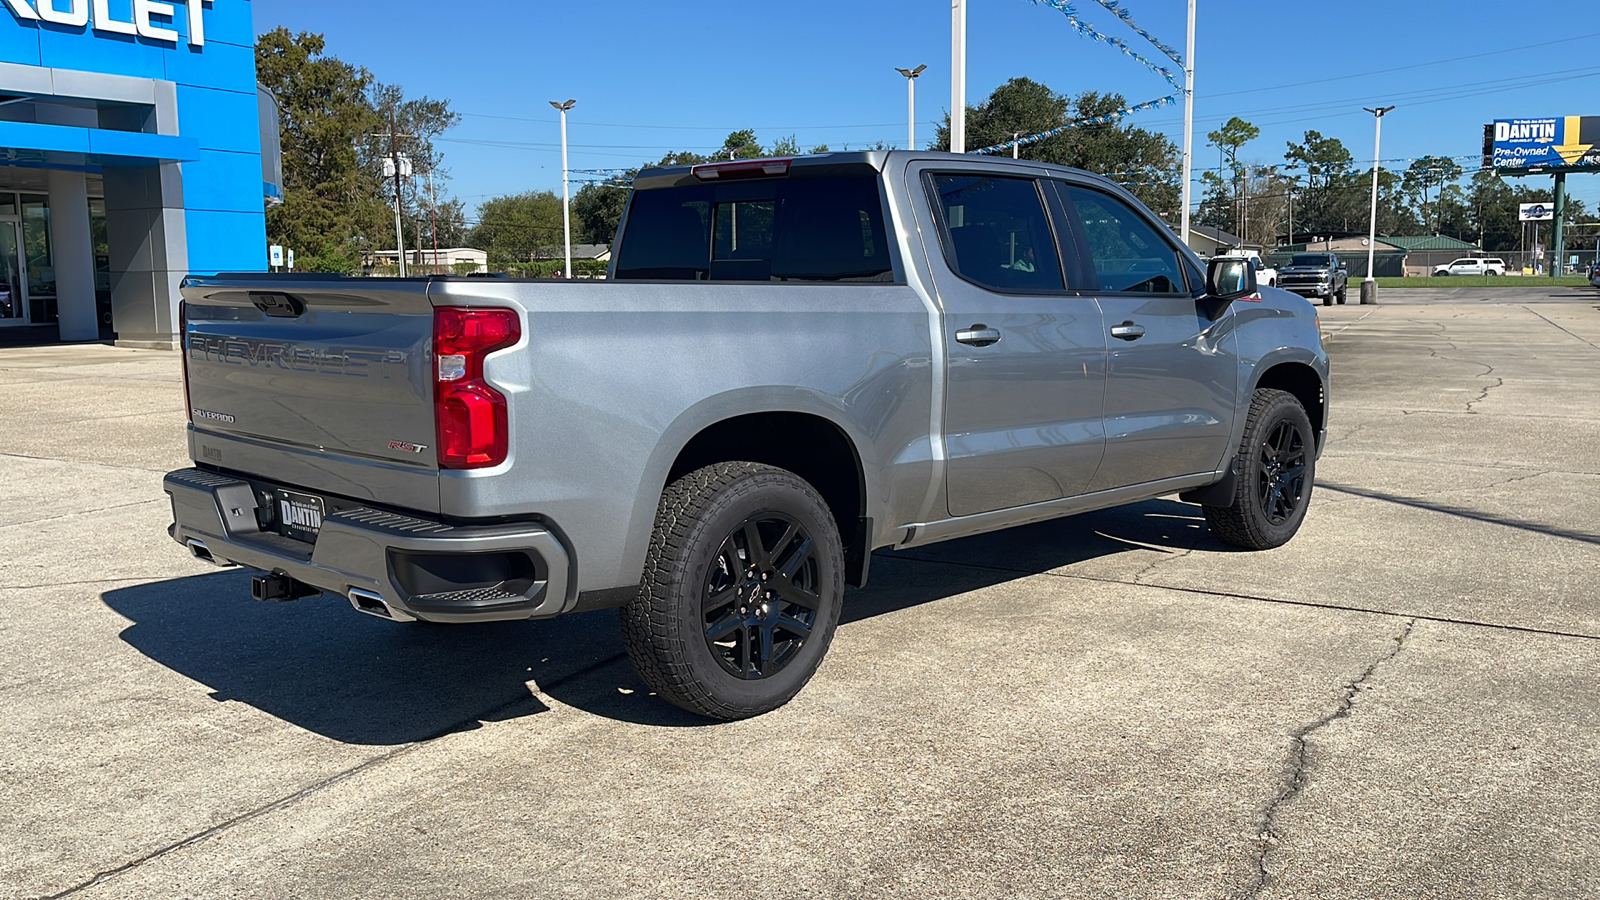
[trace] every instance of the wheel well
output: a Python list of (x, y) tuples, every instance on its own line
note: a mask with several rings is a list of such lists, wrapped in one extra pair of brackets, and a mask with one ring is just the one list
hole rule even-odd
[(1321, 380), (1314, 369), (1302, 363), (1282, 363), (1271, 368), (1261, 375), (1255, 387), (1282, 390), (1294, 395), (1306, 410), (1315, 434), (1320, 438), (1326, 419), (1326, 399)]
[(789, 412), (772, 412), (746, 415), (724, 420), (702, 430), (681, 450), (667, 477), (668, 484), (688, 473), (717, 462), (742, 461), (762, 463), (791, 471), (812, 485), (826, 501), (836, 521), (845, 550), (847, 582), (859, 586), (865, 583), (866, 561), (871, 551), (870, 523), (865, 518), (865, 496), (864, 473), (858, 454), (850, 438), (835, 424), (819, 416)]

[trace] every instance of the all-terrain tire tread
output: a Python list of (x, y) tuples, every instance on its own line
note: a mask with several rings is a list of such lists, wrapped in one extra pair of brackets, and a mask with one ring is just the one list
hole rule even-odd
[[(783, 469), (751, 462), (720, 462), (689, 473), (669, 484), (663, 493), (648, 550), (639, 594), (620, 610), (625, 649), (634, 668), (651, 692), (681, 708), (714, 719), (731, 720), (752, 717), (772, 707), (745, 707), (718, 699), (687, 663), (682, 635), (674, 635), (670, 622), (673, 612), (672, 600), (681, 574), (675, 565), (694, 529), (715, 499), (743, 479), (758, 487), (762, 476), (775, 477), (801, 488), (825, 508), (825, 502), (807, 483)], [(819, 639), (827, 643), (836, 624), (841, 604), (832, 604), (831, 621), (816, 628)], [(803, 680), (783, 702), (787, 702), (804, 684)]]
[(1267, 549), (1279, 545), (1260, 529), (1259, 524), (1246, 508), (1254, 499), (1248, 495), (1256, 486), (1247, 466), (1242, 464), (1253, 453), (1258, 421), (1269, 413), (1270, 408), (1286, 399), (1298, 405), (1299, 401), (1285, 391), (1262, 388), (1254, 391), (1248, 412), (1242, 440), (1238, 450), (1239, 468), (1243, 470), (1236, 480), (1233, 502), (1228, 506), (1203, 506), (1204, 516), (1213, 534), (1224, 543), (1247, 549)]

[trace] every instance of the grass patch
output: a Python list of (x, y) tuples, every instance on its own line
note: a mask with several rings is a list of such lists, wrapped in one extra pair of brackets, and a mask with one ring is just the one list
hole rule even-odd
[[(1555, 287), (1580, 287), (1589, 285), (1585, 276), (1564, 276), (1557, 278), (1546, 276), (1448, 276), (1444, 277), (1380, 277), (1376, 279), (1380, 288), (1528, 288)], [(1350, 281), (1350, 293), (1355, 294), (1362, 279), (1352, 277)]]

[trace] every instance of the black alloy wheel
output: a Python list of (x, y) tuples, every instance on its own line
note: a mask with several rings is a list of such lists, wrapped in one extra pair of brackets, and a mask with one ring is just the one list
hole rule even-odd
[(1301, 432), (1292, 421), (1281, 420), (1261, 447), (1259, 475), (1257, 488), (1263, 513), (1270, 524), (1280, 527), (1293, 516), (1305, 498), (1307, 448)]
[(645, 684), (662, 699), (695, 713), (720, 720), (742, 719), (774, 710), (791, 700), (813, 676), (827, 651), (840, 616), (844, 589), (843, 543), (832, 510), (814, 487), (792, 472), (759, 463), (731, 460), (692, 471), (670, 483), (662, 495), (638, 593), (620, 612), (627, 655)]
[(1275, 549), (1291, 540), (1303, 522), (1309, 506), (1315, 478), (1315, 434), (1305, 409), (1294, 395), (1276, 389), (1257, 389), (1252, 396), (1243, 435), (1230, 470), (1234, 473), (1233, 495), (1227, 505), (1203, 505), (1203, 512), (1213, 535), (1226, 544), (1253, 550)]
[(801, 523), (784, 513), (769, 509), (745, 519), (724, 538), (705, 580), (701, 616), (704, 627), (704, 638), (711, 655), (726, 672), (746, 680), (764, 679), (778, 673), (793, 661), (812, 632), (821, 602), (817, 590), (819, 571), (814, 540)]

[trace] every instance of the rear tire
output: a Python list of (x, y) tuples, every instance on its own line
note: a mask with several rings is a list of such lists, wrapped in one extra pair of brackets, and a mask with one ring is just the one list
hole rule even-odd
[(1278, 547), (1292, 539), (1303, 521), (1311, 498), (1315, 465), (1315, 437), (1306, 411), (1292, 394), (1279, 390), (1259, 389), (1254, 392), (1234, 469), (1239, 473), (1231, 506), (1203, 506), (1204, 515), (1214, 535), (1223, 542), (1246, 549), (1263, 550)]
[(829, 507), (812, 486), (787, 470), (749, 462), (724, 462), (693, 471), (669, 485), (662, 496), (638, 595), (620, 611), (627, 652), (642, 681), (662, 698), (686, 710), (715, 719), (732, 720), (763, 714), (789, 702), (813, 676), (830, 643), (843, 605), (843, 545)]
[(1346, 303), (1347, 297), (1347, 286), (1339, 289), (1336, 296), (1336, 300), (1338, 304), (1343, 305)]

